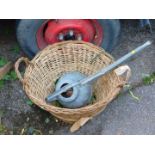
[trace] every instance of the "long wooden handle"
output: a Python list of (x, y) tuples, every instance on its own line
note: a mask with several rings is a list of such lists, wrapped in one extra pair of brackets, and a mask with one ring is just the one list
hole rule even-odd
[(0, 68), (0, 80), (8, 73), (13, 66), (13, 63), (12, 62), (8, 62), (6, 65)]

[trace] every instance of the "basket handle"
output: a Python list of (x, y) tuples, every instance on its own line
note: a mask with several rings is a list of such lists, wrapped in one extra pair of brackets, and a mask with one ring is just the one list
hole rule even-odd
[(19, 64), (20, 66), (21, 62), (24, 62), (26, 65), (27, 67), (30, 63), (29, 59), (25, 57), (22, 57), (18, 59), (15, 64), (15, 71), (17, 75), (17, 76), (22, 83), (24, 82), (24, 80), (19, 70)]
[(125, 65), (121, 66), (114, 70), (117, 75), (120, 76), (124, 76), (125, 75), (124, 81), (127, 82), (128, 82), (128, 81), (131, 76), (131, 69), (128, 65)]

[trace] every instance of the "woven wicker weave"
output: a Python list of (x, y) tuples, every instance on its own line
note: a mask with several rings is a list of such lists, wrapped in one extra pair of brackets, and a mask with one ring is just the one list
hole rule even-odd
[[(15, 67), (16, 72), (20, 80), (23, 84), (23, 88), (30, 99), (37, 105), (41, 108), (49, 112), (56, 117), (66, 122), (70, 123), (74, 123), (82, 118), (91, 118), (96, 115), (103, 111), (109, 102), (118, 94), (125, 82), (122, 78), (121, 78), (113, 71), (107, 74), (101, 78), (96, 81), (93, 86), (93, 90), (96, 97), (94, 103), (84, 107), (76, 109), (72, 109), (62, 108), (47, 104), (45, 101), (45, 97), (55, 90), (55, 81), (64, 73), (70, 71), (79, 71), (84, 74), (89, 75), (97, 72), (97, 71), (113, 62), (113, 58), (102, 49), (90, 43), (83, 42), (79, 41), (66, 41), (68, 42), (63, 42), (50, 45), (37, 54), (31, 62), (26, 58), (22, 57), (16, 62)], [(18, 69), (19, 65), (23, 60), (26, 64), (26, 68), (25, 73), (23, 79)]]

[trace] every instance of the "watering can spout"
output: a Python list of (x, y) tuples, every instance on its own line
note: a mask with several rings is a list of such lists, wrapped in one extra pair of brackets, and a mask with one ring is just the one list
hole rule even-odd
[(50, 95), (52, 94), (48, 95), (45, 99), (46, 103), (49, 103), (52, 104), (50, 103), (54, 101), (58, 99), (55, 97), (54, 98)]

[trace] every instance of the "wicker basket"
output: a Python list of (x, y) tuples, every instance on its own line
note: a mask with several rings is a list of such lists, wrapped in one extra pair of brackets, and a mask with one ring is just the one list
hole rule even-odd
[[(19, 58), (15, 65), (15, 69), (18, 76), (23, 85), (23, 88), (30, 99), (37, 105), (41, 108), (49, 112), (56, 117), (68, 123), (72, 123), (73, 125), (71, 129), (72, 132), (76, 130), (83, 125), (91, 118), (103, 111), (109, 102), (113, 100), (119, 92), (125, 83), (127, 79), (124, 79), (116, 74), (116, 71), (112, 71), (96, 81), (93, 86), (93, 91), (96, 97), (94, 103), (87, 106), (81, 108), (75, 109), (62, 108), (47, 104), (45, 101), (45, 97), (55, 90), (55, 83), (58, 78), (64, 73), (70, 71), (78, 71), (84, 74), (89, 75), (97, 72), (97, 71), (113, 62), (113, 58), (102, 49), (90, 43), (79, 41), (68, 41), (64, 42), (58, 43), (50, 45), (37, 54), (31, 62), (26, 57)], [(26, 65), (26, 69), (23, 78), (19, 71), (19, 66), (22, 61), (24, 61)], [(117, 73), (119, 74), (119, 69)]]

